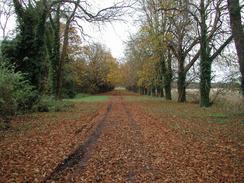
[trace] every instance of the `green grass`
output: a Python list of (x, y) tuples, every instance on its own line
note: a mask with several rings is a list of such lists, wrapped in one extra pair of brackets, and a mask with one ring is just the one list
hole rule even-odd
[(74, 104), (72, 102), (59, 100), (55, 100), (53, 97), (43, 96), (39, 103), (32, 107), (33, 112), (57, 112), (69, 110), (73, 107), (74, 107)]
[[(129, 102), (135, 102), (139, 105), (143, 106), (146, 111), (154, 115), (163, 119), (166, 119), (174, 117), (176, 119), (166, 124), (171, 128), (182, 132), (183, 134), (188, 133), (188, 129), (191, 125), (197, 127), (192, 127), (192, 133), (196, 134), (201, 133), (206, 134), (208, 127), (210, 130), (215, 129), (210, 125), (216, 125), (216, 128), (225, 128), (225, 126), (229, 126), (234, 125), (237, 120), (241, 117), (240, 114), (241, 112), (234, 107), (226, 109), (226, 105), (223, 106), (215, 104), (211, 107), (207, 108), (200, 108), (198, 104), (192, 103), (186, 102), (188, 103), (178, 103), (175, 101), (168, 101), (161, 98), (146, 96), (126, 96), (125, 99)], [(243, 121), (239, 120), (239, 124), (244, 124), (244, 119)], [(227, 127), (231, 129), (233, 127)]]
[(212, 113), (207, 116), (211, 118), (208, 120), (210, 123), (215, 123), (224, 124), (229, 122), (228, 117), (228, 116), (222, 113)]
[(184, 117), (189, 118), (187, 117), (204, 118), (210, 118), (225, 119), (231, 117), (244, 117), (243, 106), (228, 104), (230, 103), (221, 104), (218, 102), (214, 103), (212, 107), (206, 108), (200, 108), (199, 104), (194, 103), (190, 102), (183, 103), (179, 103), (174, 100), (170, 101), (165, 100), (164, 98), (148, 96), (128, 96), (124, 97), (126, 101), (130, 102), (149, 103), (149, 105), (156, 105), (160, 104), (162, 106), (160, 107), (155, 107), (154, 112), (159, 113), (163, 113), (171, 115), (175, 115), (179, 117)]
[(221, 103), (214, 103), (211, 107), (207, 108), (200, 108), (199, 104), (194, 103), (190, 102), (182, 103), (178, 103), (175, 101), (168, 101), (161, 98), (157, 98), (148, 96), (126, 96), (125, 99), (129, 102), (134, 103), (141, 106), (146, 112), (157, 118), (162, 119), (158, 121), (163, 124), (167, 128), (171, 129), (178, 133), (182, 135), (182, 138), (187, 137), (185, 138), (193, 137), (200, 140), (210, 144), (218, 142), (220, 139), (227, 138), (232, 141), (239, 143), (243, 143), (244, 135), (243, 131), (244, 129), (244, 120), (243, 109), (237, 104), (230, 104), (226, 101), (224, 105)]
[(229, 120), (225, 119), (214, 119), (210, 120), (207, 122), (212, 123), (225, 124), (229, 122)]
[(151, 101), (160, 101), (164, 100), (163, 98), (151, 96), (143, 95), (139, 96), (126, 96), (124, 97), (126, 101), (131, 102), (136, 102)]
[(102, 102), (107, 101), (109, 97), (107, 96), (94, 95), (82, 94), (78, 94), (75, 98), (71, 99), (66, 99), (63, 101), (74, 102)]
[(221, 118), (224, 119), (228, 117), (224, 114), (220, 113), (213, 113), (208, 116), (210, 117), (217, 118)]

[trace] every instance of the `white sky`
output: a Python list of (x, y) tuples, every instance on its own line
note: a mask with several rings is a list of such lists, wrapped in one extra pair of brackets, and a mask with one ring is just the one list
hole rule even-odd
[[(124, 48), (125, 48), (124, 42), (128, 40), (129, 36), (134, 33), (138, 30), (138, 26), (134, 26), (134, 21), (135, 17), (130, 17), (132, 16), (124, 15), (126, 16), (122, 17), (125, 22), (119, 21), (114, 22), (99, 26), (91, 25), (87, 23), (82, 23), (84, 29), (84, 33), (87, 34), (93, 38), (87, 38), (87, 41), (90, 41), (99, 42), (105, 45), (111, 52), (114, 57), (118, 59), (123, 57)], [(92, 4), (92, 7), (97, 10), (111, 6), (115, 3), (121, 1), (119, 0), (89, 0), (90, 4)], [(16, 25), (16, 21), (13, 17), (9, 22), (7, 28), (8, 26), (8, 30), (14, 30)], [(2, 33), (0, 29), (0, 38), (2, 37)]]
[[(123, 57), (125, 46), (124, 42), (128, 41), (130, 35), (136, 33), (138, 29), (138, 27), (135, 23), (135, 19), (137, 19), (137, 17), (136, 13), (128, 14), (127, 13), (122, 17), (123, 21), (116, 21), (109, 23), (104, 24), (106, 25), (101, 25), (99, 28), (95, 26), (89, 26), (89, 24), (87, 28), (84, 28), (86, 33), (87, 33), (93, 37), (93, 41), (102, 43), (103, 44), (107, 46), (110, 50), (113, 56), (118, 59)], [(121, 2), (123, 0), (89, 0), (89, 2), (92, 2), (95, 6), (96, 4), (96, 9), (100, 9), (104, 8), (109, 7), (115, 3), (117, 2)], [(129, 3), (129, 0), (124, 1)]]
[(132, 18), (126, 22), (118, 22), (108, 23), (99, 27), (99, 28), (95, 26), (89, 26), (85, 28), (84, 28), (86, 33), (90, 35), (92, 38), (91, 40), (95, 42), (99, 42), (107, 46), (110, 50), (113, 56), (118, 59), (123, 57), (125, 46), (124, 42), (128, 41), (130, 35), (134, 33), (138, 30), (137, 26), (133, 23), (133, 19)]

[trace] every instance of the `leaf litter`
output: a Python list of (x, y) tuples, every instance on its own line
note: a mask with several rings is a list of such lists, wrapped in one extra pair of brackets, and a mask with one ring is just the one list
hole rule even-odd
[[(0, 142), (1, 151), (0, 156), (1, 160), (0, 167), (0, 182), (109, 182), (129, 182), (223, 182), (241, 182), (244, 180), (243, 151), (242, 146), (218, 140), (212, 141), (203, 140), (190, 133), (191, 128), (185, 128), (185, 134), (178, 131), (185, 119), (174, 116), (158, 116), (151, 112), (145, 111), (145, 105), (135, 102), (129, 102), (125, 100), (121, 93), (110, 93), (111, 97), (110, 101), (104, 104), (87, 106), (95, 110), (85, 113), (78, 110), (70, 113), (60, 114), (52, 119), (57, 122), (45, 122), (51, 119), (47, 116), (40, 115), (31, 120), (44, 122), (45, 128), (34, 127), (23, 133), (2, 138)], [(70, 166), (62, 169), (55, 174), (59, 166), (66, 163), (72, 158), (77, 161)], [(169, 122), (175, 123), (176, 120), (179, 127), (173, 128), (169, 126)], [(72, 116), (79, 115), (77, 119), (67, 119), (68, 115)], [(90, 142), (89, 138), (97, 137)], [(80, 147), (81, 151), (77, 151)], [(71, 156), (79, 154), (79, 156)]]

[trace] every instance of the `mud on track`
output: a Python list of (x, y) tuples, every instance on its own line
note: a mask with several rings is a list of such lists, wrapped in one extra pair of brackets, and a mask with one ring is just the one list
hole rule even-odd
[(146, 180), (154, 180), (156, 171), (151, 165), (150, 158), (142, 141), (143, 137), (138, 126), (135, 122), (130, 112), (123, 101), (121, 96), (117, 97), (112, 97), (111, 102), (108, 107), (107, 112), (100, 119), (95, 129), (83, 144), (82, 144), (62, 162), (58, 165), (52, 173), (48, 176), (44, 182), (50, 182), (54, 181), (63, 182), (104, 182), (122, 182), (120, 181), (132, 182), (139, 181), (138, 176), (145, 176)]
[[(49, 182), (54, 180), (58, 180), (60, 176), (62, 176), (63, 173), (78, 164), (82, 167), (86, 162), (88, 160), (90, 152), (91, 152), (93, 147), (97, 140), (100, 136), (109, 112), (111, 111), (111, 104), (108, 104), (107, 109), (105, 114), (102, 114), (96, 123), (98, 123), (95, 125), (97, 125), (94, 130), (87, 138), (84, 143), (81, 144), (78, 148), (59, 164), (58, 165), (54, 170), (43, 182)], [(87, 126), (83, 126), (74, 133), (77, 134), (82, 132), (82, 130)], [(93, 124), (92, 124), (88, 131), (92, 128)]]

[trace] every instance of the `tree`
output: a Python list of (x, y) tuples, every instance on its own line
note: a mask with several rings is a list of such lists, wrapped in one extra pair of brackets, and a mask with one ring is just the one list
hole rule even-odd
[(72, 26), (74, 26), (81, 29), (81, 32), (83, 32), (83, 28), (80, 24), (80, 22), (84, 21), (93, 23), (96, 22), (103, 22), (103, 23), (112, 21), (113, 20), (117, 20), (123, 14), (123, 10), (125, 7), (129, 7), (129, 5), (125, 5), (125, 3), (124, 2), (120, 2), (113, 5), (113, 6), (102, 9), (94, 13), (93, 13), (88, 9), (91, 9), (90, 5), (84, 1), (76, 0), (72, 1), (65, 2), (67, 1), (56, 2), (62, 5), (63, 9), (62, 12), (66, 20), (65, 24), (64, 37), (60, 55), (58, 63), (58, 65), (56, 73), (57, 78), (56, 93), (56, 97), (60, 99), (63, 97), (61, 96), (62, 92), (63, 72), (64, 67), (64, 63), (67, 57), (67, 50), (69, 42), (68, 40), (69, 34), (69, 28), (72, 23), (75, 24)]
[(56, 95), (60, 100), (62, 96), (62, 87), (64, 63), (67, 58), (67, 52), (69, 41), (69, 32), (70, 26), (72, 22), (74, 19), (74, 17), (80, 3), (80, 0), (78, 0), (75, 4), (73, 11), (71, 11), (70, 15), (67, 15), (66, 20), (64, 32), (63, 39), (62, 49), (59, 62), (58, 64), (57, 75), (57, 84)]
[(172, 25), (171, 31), (174, 39), (167, 43), (178, 63), (178, 67), (177, 72), (178, 76), (177, 80), (178, 98), (178, 102), (186, 102), (186, 88), (187, 86), (186, 81), (186, 77), (188, 72), (197, 60), (199, 57), (199, 53), (195, 53), (194, 56), (190, 56), (199, 42), (199, 38), (195, 31), (196, 26), (193, 20), (190, 16), (189, 9), (189, 0), (182, 0), (172, 3), (171, 3), (169, 7), (165, 7), (163, 6), (158, 9), (158, 11), (171, 12), (168, 16), (169, 21)]
[[(224, 15), (225, 11), (225, 7), (223, 1), (219, 0), (220, 1), (210, 1), (200, 0), (200, 8), (196, 8), (197, 4), (193, 4), (193, 10), (195, 7), (197, 12), (199, 12), (199, 17), (195, 14), (191, 13), (196, 21), (198, 22), (200, 42), (200, 107), (210, 107), (210, 98), (211, 80), (212, 64), (214, 60), (218, 57), (226, 46), (230, 43), (232, 39), (232, 35), (229, 36), (227, 31), (224, 31), (223, 24), (221, 20), (222, 15)], [(219, 35), (221, 35), (221, 38), (225, 38), (227, 35), (227, 39), (223, 39), (225, 40), (217, 46), (217, 39), (219, 39)], [(210, 20), (213, 19), (213, 21)]]
[(88, 60), (87, 61), (87, 70), (85, 75), (85, 79), (88, 81), (88, 85), (89, 93), (94, 93), (105, 92), (110, 90), (114, 88), (114, 86), (110, 77), (112, 72), (113, 67), (114, 66), (110, 65), (115, 63), (115, 61), (110, 52), (106, 50), (106, 49), (103, 45), (99, 44), (94, 44), (88, 48), (87, 53)]
[[(182, 102), (186, 100), (185, 96), (186, 96), (185, 90), (186, 88), (186, 75), (189, 70), (198, 59), (200, 55), (200, 106), (204, 107), (208, 107), (210, 104), (210, 98), (212, 63), (221, 53), (226, 46), (231, 42), (233, 36), (228, 35), (228, 31), (224, 30), (222, 16), (226, 13), (225, 2), (220, 0), (212, 1), (205, 0), (195, 1), (184, 0), (179, 2), (172, 7), (167, 9), (161, 8), (165, 11), (175, 11), (174, 16), (170, 17), (172, 21), (175, 41), (174, 39), (169, 45), (178, 61), (178, 90), (179, 96), (178, 101)], [(185, 59), (190, 56), (190, 52), (195, 56), (191, 56), (189, 63), (185, 66)], [(181, 15), (182, 13), (182, 19), (175, 15)], [(219, 39), (223, 40), (220, 44), (218, 41)], [(194, 30), (196, 33), (188, 30), (190, 29)], [(194, 54), (194, 50), (199, 50), (197, 51)]]
[(31, 84), (35, 86), (40, 92), (43, 90), (43, 85), (42, 81), (44, 81), (45, 71), (45, 63), (44, 65), (45, 57), (44, 37), (47, 13), (46, 8), (46, 0), (40, 1), (35, 4), (30, 2), (27, 4), (22, 5), (22, 3), (18, 0), (13, 0), (13, 3), (17, 17), (18, 25), (18, 32), (16, 38), (10, 41), (6, 40), (3, 42), (2, 49), (2, 53), (4, 58), (10, 62), (16, 64), (16, 70), (28, 74)]
[(7, 29), (7, 27), (9, 23), (9, 21), (12, 16), (14, 12), (13, 11), (13, 6), (11, 1), (7, 0), (0, 0), (0, 26), (1, 34), (1, 38), (4, 39), (6, 38), (8, 34)]
[(242, 22), (241, 17), (241, 9), (239, 0), (228, 0), (228, 7), (230, 19), (231, 28), (237, 52), (239, 64), (239, 66), (241, 74), (241, 85), (242, 93), (244, 96), (244, 34)]
[(142, 1), (143, 12), (145, 13), (146, 17), (143, 23), (143, 31), (147, 33), (145, 43), (150, 44), (150, 48), (156, 57), (154, 56), (158, 61), (158, 71), (156, 72), (158, 75), (157, 80), (162, 83), (156, 85), (158, 90), (161, 90), (162, 97), (164, 93), (163, 88), (165, 91), (165, 96), (168, 101), (172, 99), (171, 93), (172, 71), (171, 65), (172, 57), (171, 50), (167, 48), (167, 43), (172, 39), (171, 32), (171, 27), (170, 22), (168, 18), (169, 14), (162, 11), (158, 11), (159, 8), (164, 7), (168, 7), (171, 3), (171, 1), (166, 1), (162, 2), (157, 0), (152, 1)]

